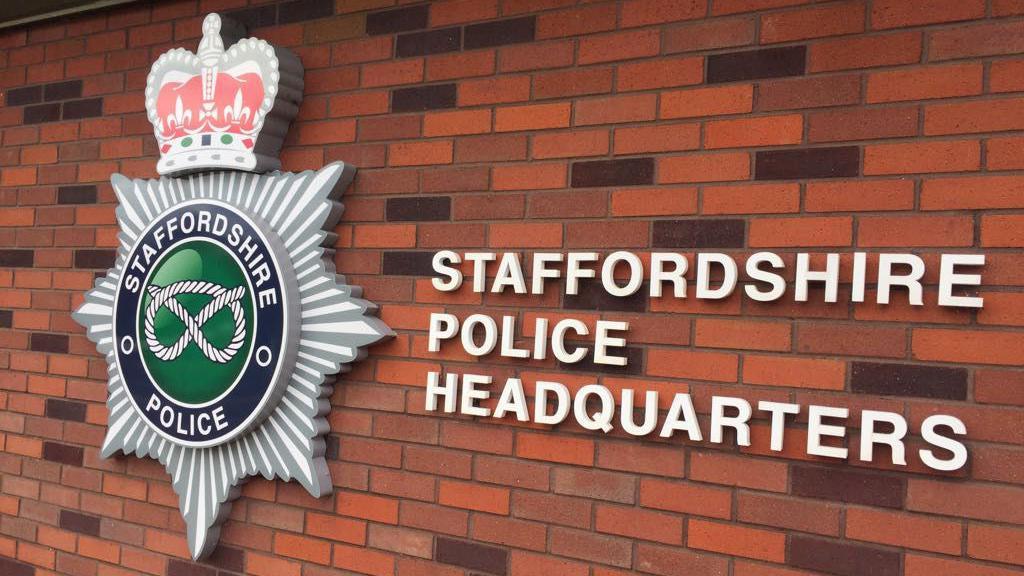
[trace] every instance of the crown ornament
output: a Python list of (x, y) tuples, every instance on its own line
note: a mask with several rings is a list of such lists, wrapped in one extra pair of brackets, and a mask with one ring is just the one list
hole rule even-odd
[[(303, 90), (303, 68), (298, 57), (289, 51), (255, 38), (242, 38), (241, 25), (212, 12), (204, 20), (198, 54), (178, 47), (162, 54), (153, 65), (147, 80), (145, 100), (148, 117), (153, 126), (160, 153), (157, 169), (158, 174), (171, 176), (212, 169), (228, 169), (255, 172), (273, 171), (280, 168), (279, 152), (290, 123), (297, 113)], [(225, 41), (232, 44), (225, 50)]]

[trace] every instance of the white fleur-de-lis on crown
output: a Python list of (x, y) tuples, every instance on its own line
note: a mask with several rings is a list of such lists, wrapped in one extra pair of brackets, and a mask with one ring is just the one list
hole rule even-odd
[(191, 121), (192, 114), (190, 110), (185, 110), (180, 94), (176, 99), (175, 104), (174, 114), (168, 116), (166, 121), (168, 128), (172, 130), (176, 127), (182, 126)]

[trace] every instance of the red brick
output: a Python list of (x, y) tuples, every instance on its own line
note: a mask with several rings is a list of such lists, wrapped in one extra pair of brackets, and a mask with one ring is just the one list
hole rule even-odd
[(732, 494), (729, 490), (690, 483), (671, 482), (653, 479), (642, 479), (640, 490), (640, 504), (645, 507), (686, 514), (726, 519), (731, 518), (732, 502)]
[(478, 134), (490, 132), (491, 128), (491, 110), (463, 110), (461, 111), (437, 112), (424, 114), (423, 123), (423, 133), (424, 137), (439, 136), (446, 136), (470, 134)]
[(777, 492), (786, 492), (788, 485), (788, 468), (785, 463), (775, 460), (757, 459), (746, 456), (740, 456), (710, 452), (696, 452), (691, 454), (689, 476), (692, 480), (717, 484)]
[(604, 98), (578, 100), (575, 105), (574, 125), (587, 125), (647, 121), (655, 119), (657, 102), (655, 94), (643, 94), (639, 95), (619, 96)]
[(321, 564), (329, 564), (331, 557), (331, 547), (329, 543), (283, 532), (277, 532), (274, 537), (274, 554)]
[(755, 21), (751, 18), (741, 18), (707, 20), (673, 27), (665, 30), (663, 34), (663, 50), (668, 54), (747, 45), (753, 44)]
[(962, 527), (960, 523), (926, 516), (869, 509), (852, 508), (847, 511), (846, 524), (846, 538), (946, 554), (959, 555), (961, 548)]
[(574, 69), (540, 74), (534, 77), (533, 84), (533, 95), (534, 99), (561, 98), (581, 95), (611, 93), (613, 72), (612, 67), (605, 68), (589, 68), (578, 70)]
[(303, 144), (313, 145), (346, 142), (351, 142), (355, 140), (356, 130), (356, 124), (354, 120), (347, 119), (301, 124), (298, 131), (298, 141)]
[(611, 216), (648, 216), (692, 214), (696, 212), (697, 204), (697, 188), (673, 188), (659, 187), (655, 189), (636, 189), (616, 190), (611, 193)]
[(1024, 343), (1020, 334), (1011, 332), (989, 331), (970, 331), (960, 330), (919, 328), (913, 330), (913, 357), (922, 360), (933, 360), (945, 362), (955, 362), (1008, 365), (1023, 365), (1022, 360), (1010, 352), (1014, 346)]
[(794, 184), (751, 184), (747, 185), (719, 186), (708, 186), (704, 188), (702, 198), (702, 212), (706, 214), (758, 214), (798, 212), (800, 203), (799, 185)]
[(783, 145), (801, 143), (803, 135), (803, 121), (801, 115), (786, 115), (782, 116), (770, 116), (748, 119), (708, 121), (705, 125), (705, 134), (704, 139), (705, 147), (710, 149)]
[(390, 166), (412, 166), (438, 164), (450, 164), (453, 159), (453, 145), (451, 141), (435, 141), (405, 142), (396, 143), (388, 145), (388, 160)]
[(459, 106), (473, 106), (478, 105), (517, 102), (529, 100), (530, 96), (530, 78), (526, 76), (508, 76), (502, 77), (463, 81), (459, 84), (457, 95), (457, 102)]
[(868, 175), (971, 171), (980, 169), (980, 146), (978, 141), (924, 141), (922, 142), (868, 145), (864, 150), (864, 174)]
[(572, 132), (541, 134), (533, 136), (533, 157), (539, 159), (595, 156), (607, 154), (609, 149), (609, 132), (605, 130), (580, 130)]
[(695, 154), (658, 158), (658, 183), (701, 182), (747, 180), (750, 176), (750, 155), (744, 152), (731, 153)]
[(546, 555), (534, 554), (513, 549), (511, 553), (511, 576), (537, 576), (549, 574), (557, 574), (561, 576), (587, 576), (589, 570), (588, 565)]
[(448, 481), (441, 481), (439, 486), (438, 503), (459, 508), (487, 512), (495, 514), (505, 515), (509, 514), (509, 490), (505, 488), (488, 487), (475, 483)]
[(431, 5), (430, 14), (430, 20), (431, 26), (438, 27), (498, 17), (498, 0), (449, 0), (447, 1)]
[(405, 84), (418, 82), (422, 80), (424, 75), (424, 59), (407, 59), (387, 62), (363, 64), (361, 74), (363, 87), (375, 87)]
[(738, 85), (732, 86), (691, 89), (671, 92), (666, 92), (661, 95), (659, 114), (659, 118), (676, 118), (710, 116), (751, 112), (753, 104), (753, 85)]
[(700, 124), (695, 122), (687, 123), (663, 124), (649, 126), (631, 127), (622, 127), (616, 128), (614, 138), (614, 154), (629, 154), (691, 150), (699, 148), (700, 144)]
[(959, 58), (1020, 53), (1024, 48), (1024, 21), (998, 22), (956, 27), (945, 30), (938, 30), (929, 34), (929, 59), (934, 60), (945, 60)]
[(503, 72), (510, 72), (554, 68), (571, 65), (574, 59), (574, 41), (556, 41), (555, 42), (533, 43), (515, 45), (504, 47), (499, 51), (499, 69)]
[(658, 52), (660, 44), (660, 36), (656, 30), (643, 30), (634, 32), (621, 32), (600, 36), (589, 36), (580, 40), (580, 50), (577, 60), (580, 65), (603, 63), (605, 61), (622, 60), (654, 55)]
[(967, 552), (969, 557), (1024, 566), (1024, 530), (1009, 527), (971, 523), (968, 528)]
[(694, 519), (690, 519), (687, 525), (687, 545), (692, 548), (776, 562), (785, 562), (786, 537), (785, 533)]
[(759, 219), (750, 223), (748, 243), (751, 247), (811, 246), (849, 246), (852, 242), (852, 219), (848, 217), (814, 217)]
[(879, 0), (873, 3), (870, 17), (872, 28), (881, 29), (966, 20), (985, 17), (985, 2), (981, 0)]
[(834, 181), (811, 182), (807, 184), (805, 199), (805, 210), (812, 212), (834, 212), (890, 210), (911, 210), (914, 205), (914, 181), (901, 180)]
[(895, 70), (872, 73), (868, 78), (866, 99), (868, 103), (872, 103), (954, 97), (975, 95), (982, 93), (982, 82), (983, 68), (981, 64), (957, 64)]
[(492, 171), (492, 186), (494, 190), (519, 190), (560, 188), (565, 187), (567, 182), (567, 166), (563, 163), (538, 163), (522, 165), (499, 165), (494, 167)]
[(950, 216), (914, 216), (900, 217), (878, 216), (861, 218), (858, 227), (858, 245), (869, 247), (896, 246), (969, 246), (973, 244), (974, 228), (973, 221), (970, 217)]
[(596, 531), (639, 539), (659, 542), (667, 544), (682, 545), (683, 528), (682, 519), (678, 516), (635, 508), (609, 505), (598, 505), (596, 512)]
[(743, 375), (743, 382), (762, 385), (833, 390), (842, 390), (845, 386), (845, 378), (846, 368), (845, 363), (836, 360), (777, 356), (763, 356), (747, 355), (744, 360)]
[(924, 135), (959, 134), (1024, 129), (1024, 98), (1012, 99), (985, 100), (961, 103), (929, 105), (925, 109)]
[(570, 118), (570, 105), (566, 103), (556, 103), (497, 108), (495, 112), (495, 132), (503, 132), (568, 127)]
[(989, 89), (992, 92), (1011, 92), (1024, 91), (1024, 60), (1003, 60), (992, 63), (990, 68)]
[(832, 503), (761, 493), (744, 493), (737, 494), (737, 519), (743, 522), (832, 536), (838, 536), (840, 532), (841, 506)]
[(520, 432), (517, 436), (516, 455), (523, 458), (579, 465), (594, 465), (594, 441), (581, 438), (561, 438), (556, 442), (548, 435)]
[(846, 38), (825, 41), (812, 44), (809, 49), (808, 68), (809, 72), (820, 72), (838, 70), (875, 67), (879, 66), (916, 63), (920, 61), (922, 37), (920, 32), (898, 32), (889, 34)]
[(771, 13), (761, 16), (761, 43), (765, 44), (862, 32), (864, 28), (864, 4), (859, 2), (847, 2), (841, 4), (822, 7), (816, 7)]
[(993, 138), (986, 141), (986, 166), (991, 170), (1008, 170), (1024, 168), (1024, 137), (1005, 137), (1001, 138)]
[(790, 349), (791, 335), (791, 328), (788, 322), (768, 322), (708, 318), (697, 320), (694, 341), (698, 347), (715, 348), (732, 348), (774, 351), (786, 351)]
[(928, 556), (922, 556), (908, 553), (905, 557), (905, 566), (904, 575), (909, 576), (958, 576), (969, 573), (973, 576), (1013, 576), (1020, 571), (988, 565), (983, 566), (976, 563), (956, 559)]
[(703, 79), (703, 59), (698, 57), (679, 57), (666, 59), (623, 64), (619, 66), (617, 72), (616, 87), (619, 92), (626, 91), (673, 87), (696, 84), (700, 84)]
[(737, 356), (733, 354), (710, 352), (702, 352), (677, 349), (649, 349), (648, 354), (648, 362), (647, 371), (648, 375), (726, 382), (737, 382), (738, 367)]
[(610, 4), (604, 4), (546, 13), (538, 16), (536, 27), (536, 35), (538, 39), (574, 36), (615, 29), (616, 24), (617, 12), (617, 6)]
[(1024, 501), (1020, 498), (1024, 493), (1024, 488), (981, 484), (968, 484), (937, 480), (913, 478), (908, 482), (907, 509), (912, 511), (1010, 523), (1020, 524), (1024, 518)]
[(1024, 235), (1020, 229), (1021, 221), (1020, 216), (1006, 215), (987, 215), (982, 217), (981, 224), (981, 246), (992, 247), (1018, 247), (1024, 245)]

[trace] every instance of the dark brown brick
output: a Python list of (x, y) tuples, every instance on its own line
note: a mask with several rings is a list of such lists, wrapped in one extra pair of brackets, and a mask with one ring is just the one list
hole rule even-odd
[(271, 5), (259, 6), (226, 12), (225, 16), (243, 25), (248, 29), (277, 25), (277, 5)]
[(23, 124), (32, 124), (48, 122), (59, 120), (61, 116), (61, 105), (58, 103), (52, 103), (48, 104), (42, 104), (25, 107), (23, 114)]
[(642, 312), (646, 310), (648, 290), (644, 287), (628, 297), (619, 297), (610, 295), (604, 288), (600, 281), (596, 279), (585, 279), (580, 281), (578, 295), (564, 295), (564, 307), (569, 309), (632, 312)]
[(577, 162), (572, 165), (571, 182), (571, 187), (592, 187), (653, 184), (654, 175), (654, 158), (630, 158), (630, 159)]
[(67, 334), (39, 333), (32, 333), (30, 337), (30, 349), (34, 351), (57, 353), (67, 353), (69, 338)]
[(24, 87), (12, 89), (6, 92), (6, 106), (19, 106), (38, 103), (42, 101), (42, 85)]
[(799, 568), (843, 576), (900, 576), (901, 555), (897, 552), (866, 546), (794, 534), (790, 536), (789, 549), (789, 565)]
[(245, 552), (241, 549), (223, 545), (218, 545), (212, 554), (202, 562), (220, 569), (238, 573), (244, 573), (245, 556)]
[(456, 84), (442, 84), (428, 86), (398, 89), (392, 90), (392, 112), (404, 112), (423, 111), (437, 109), (454, 108), (456, 104)]
[(61, 82), (51, 83), (44, 86), (44, 100), (48, 102), (52, 101), (65, 100), (76, 98), (80, 98), (82, 94), (82, 80), (71, 80)]
[(426, 28), (428, 24), (429, 12), (429, 6), (424, 4), (415, 6), (390, 10), (369, 14), (366, 19), (366, 34), (375, 35), (402, 32)]
[(86, 417), (86, 405), (83, 403), (53, 398), (47, 398), (45, 411), (46, 417), (71, 421), (84, 422)]
[(176, 559), (169, 559), (167, 567), (167, 576), (217, 576), (217, 572), (216, 568), (195, 563)]
[(32, 267), (34, 260), (34, 251), (23, 249), (0, 249), (0, 267)]
[(84, 455), (84, 449), (81, 447), (73, 446), (48, 441), (43, 443), (43, 459), (75, 466), (82, 466)]
[(437, 537), (435, 544), (435, 559), (439, 562), (458, 566), (472, 570), (476, 570), (491, 574), (502, 576), (506, 575), (508, 571), (508, 553), (506, 549), (442, 537)]
[(0, 328), (11, 328), (13, 323), (13, 310), (0, 310)]
[[(643, 349), (638, 347), (628, 347), (608, 348), (607, 354), (617, 356), (623, 356), (627, 358), (627, 365), (619, 366), (594, 363), (594, 351), (591, 346), (587, 355), (582, 361), (575, 363), (567, 363), (559, 362), (560, 368), (567, 371), (627, 375), (643, 375)], [(585, 342), (579, 345), (586, 346)]]
[(61, 510), (60, 514), (59, 523), (61, 528), (75, 532), (95, 536), (99, 536), (100, 530), (100, 518), (69, 510)]
[(92, 269), (104, 269), (112, 267), (116, 258), (116, 251), (104, 249), (81, 249), (75, 251), (74, 262), (75, 268)]
[(870, 472), (812, 466), (792, 466), (791, 494), (798, 496), (858, 504), (894, 508), (902, 508), (905, 481), (901, 478)]
[(94, 185), (75, 185), (71, 186), (63, 186), (59, 187), (57, 196), (59, 204), (92, 204), (96, 202), (97, 198), (97, 187)]
[(450, 28), (411, 33), (399, 35), (396, 42), (396, 53), (398, 57), (406, 57), (427, 55), (455, 51), (459, 50), (461, 46), (462, 32), (461, 28), (453, 27)]
[(403, 275), (429, 277), (434, 276), (432, 264), (434, 252), (397, 251), (383, 252), (383, 259), (382, 272), (386, 275)]
[(534, 16), (470, 25), (465, 28), (464, 46), (466, 50), (502, 45), (527, 42), (532, 42), (535, 38), (536, 22)]
[(692, 219), (688, 220), (670, 220), (654, 221), (653, 226), (652, 246), (658, 248), (740, 248), (744, 246), (745, 240), (745, 221), (738, 219)]
[(854, 177), (859, 174), (860, 148), (855, 146), (758, 151), (755, 160), (755, 180)]
[(91, 98), (93, 99), (72, 100), (63, 103), (63, 118), (66, 120), (102, 116), (103, 98)]
[(35, 567), (14, 560), (9, 558), (0, 557), (0, 574), (7, 576), (33, 576), (37, 573)]
[(287, 24), (331, 16), (334, 14), (334, 0), (294, 0), (280, 4), (278, 14), (278, 24)]
[(955, 400), (967, 400), (967, 369), (959, 368), (903, 364), (862, 362), (853, 362), (851, 373), (851, 391), (877, 395), (912, 396), (917, 397)]
[(722, 54), (708, 55), (707, 60), (707, 83), (717, 83), (803, 75), (805, 73), (806, 47), (801, 45), (788, 47), (764, 49)]
[(447, 196), (437, 197), (408, 197), (388, 199), (386, 205), (386, 218), (390, 221), (441, 221), (450, 219), (451, 207), (451, 198)]

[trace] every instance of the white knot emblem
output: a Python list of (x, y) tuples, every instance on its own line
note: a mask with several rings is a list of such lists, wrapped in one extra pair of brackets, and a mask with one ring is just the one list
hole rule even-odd
[[(148, 347), (160, 360), (169, 361), (174, 360), (182, 354), (190, 342), (195, 342), (205, 357), (214, 362), (223, 364), (229, 362), (243, 345), (246, 334), (245, 320), (243, 311), (239, 301), (245, 293), (244, 287), (239, 286), (229, 290), (219, 285), (203, 281), (180, 281), (161, 288), (153, 285), (146, 288), (152, 299), (147, 307), (144, 322), (144, 332)], [(202, 331), (204, 324), (224, 307), (230, 308), (236, 326), (230, 343), (223, 348), (217, 348), (206, 339)], [(157, 312), (164, 306), (184, 323), (186, 330), (172, 346), (164, 346), (156, 337), (154, 322)], [(174, 298), (180, 294), (203, 294), (214, 296), (212, 300), (203, 307), (197, 315), (193, 316)]]

